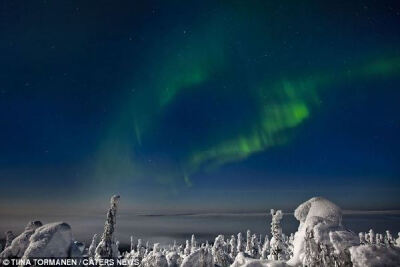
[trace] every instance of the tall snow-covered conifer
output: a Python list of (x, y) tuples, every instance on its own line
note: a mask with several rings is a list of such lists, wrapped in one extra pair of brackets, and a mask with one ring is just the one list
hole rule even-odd
[(116, 220), (117, 207), (120, 196), (114, 195), (111, 199), (110, 204), (110, 208), (107, 214), (107, 219), (105, 223), (104, 230), (101, 240), (98, 245), (96, 249), (96, 258), (101, 259), (114, 258), (118, 251), (114, 251), (116, 247), (114, 241), (113, 234), (115, 230)]
[(89, 258), (94, 258), (95, 256), (96, 249), (97, 245), (97, 234), (94, 234), (90, 245), (88, 250), (88, 254)]
[(238, 253), (243, 252), (244, 252), (244, 247), (242, 233), (238, 233), (237, 238), (237, 249)]
[(232, 235), (230, 241), (230, 255), (233, 260), (236, 257), (237, 253), (237, 248), (236, 239), (234, 235)]
[(251, 252), (251, 231), (249, 230), (247, 230), (246, 241), (246, 247), (245, 252), (251, 256), (252, 255)]
[(192, 234), (191, 239), (191, 252), (194, 252), (197, 246), (197, 242), (196, 241), (195, 236), (196, 235)]
[(282, 220), (283, 215), (281, 210), (276, 211), (272, 209), (271, 210), (272, 219), (271, 226), (271, 231), (272, 237), (270, 243), (270, 259), (275, 260), (284, 260), (285, 258), (284, 245), (282, 241), (282, 229), (280, 224), (281, 218)]

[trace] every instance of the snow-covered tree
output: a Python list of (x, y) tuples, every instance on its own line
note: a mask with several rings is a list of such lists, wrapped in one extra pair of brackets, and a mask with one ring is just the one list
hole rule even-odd
[(398, 234), (398, 239), (397, 237), (395, 244), (396, 242), (396, 246), (400, 247), (400, 231)]
[(191, 247), (189, 241), (190, 240), (186, 240), (186, 245), (184, 251), (184, 255), (187, 256), (191, 253)]
[(366, 244), (365, 235), (365, 233), (361, 232), (359, 234), (359, 240), (361, 245), (362, 245)]
[(295, 234), (291, 233), (288, 239), (287, 246), (286, 244), (287, 250), (287, 254), (288, 258), (291, 258), (293, 256), (294, 252), (294, 235)]
[(232, 263), (230, 256), (227, 252), (227, 248), (226, 244), (224, 240), (224, 236), (222, 235), (218, 235), (215, 240), (214, 244), (212, 248), (212, 253), (215, 265), (223, 267), (228, 266)]
[(208, 250), (210, 247), (210, 245), (207, 239), (205, 245), (205, 246)]
[(178, 252), (178, 247), (175, 239), (173, 242), (172, 248), (171, 246), (171, 251), (173, 251)]
[(88, 251), (88, 257), (90, 258), (94, 258), (95, 256), (96, 249), (97, 245), (97, 238), (98, 238), (97, 234), (94, 234), (90, 245)]
[(229, 250), (231, 258), (234, 259), (236, 257), (237, 253), (237, 248), (236, 239), (234, 235), (232, 235), (230, 241), (229, 245), (230, 251)]
[(334, 257), (333, 257), (331, 249), (325, 244), (323, 244), (323, 243), (319, 245), (319, 251), (320, 257), (322, 261), (322, 266), (335, 266), (335, 264)]
[(139, 260), (143, 259), (143, 256), (144, 258), (146, 252), (146, 248), (143, 244), (143, 243), (142, 239), (138, 239), (137, 247), (136, 251), (137, 249), (138, 257), (141, 259)]
[(303, 260), (303, 266), (312, 267), (322, 266), (322, 260), (319, 253), (318, 249), (318, 245), (315, 241), (312, 230), (308, 230), (307, 232), (306, 230), (305, 241), (305, 254)]
[(167, 259), (164, 254), (160, 251), (159, 244), (157, 243), (156, 242), (153, 246), (153, 250), (150, 252), (148, 254), (142, 261), (140, 265), (142, 267), (168, 267), (168, 264)]
[(388, 246), (393, 246), (395, 242), (395, 241), (392, 235), (389, 230), (386, 230), (385, 240), (385, 244)]
[(285, 260), (286, 258), (286, 254), (284, 250), (284, 245), (282, 241), (282, 229), (280, 224), (281, 218), (282, 220), (283, 215), (281, 210), (276, 211), (272, 209), (271, 210), (272, 219), (271, 226), (271, 233), (272, 237), (270, 243), (270, 254), (269, 259), (274, 260)]
[(250, 250), (251, 248), (251, 253), (252, 257), (257, 258), (261, 257), (260, 256), (259, 244), (258, 239), (256, 235), (257, 234), (253, 234), (251, 238), (251, 245), (249, 246), (251, 246)]
[(364, 239), (366, 244), (370, 244), (370, 242), (369, 233), (365, 233), (364, 235)]
[(245, 251), (244, 244), (243, 245), (243, 240), (242, 233), (238, 233), (237, 236), (237, 249), (238, 253), (243, 252)]
[(375, 238), (375, 244), (379, 246), (384, 246), (385, 244), (385, 243), (384, 239), (382, 235), (378, 233), (376, 233)]
[(196, 235), (192, 234), (191, 239), (191, 252), (194, 252), (197, 246), (197, 242), (196, 241), (195, 236)]
[(144, 255), (146, 256), (150, 253), (151, 249), (150, 248), (149, 241), (146, 241), (145, 250), (145, 254)]
[(375, 234), (373, 230), (371, 228), (369, 231), (369, 243), (371, 244), (375, 244)]
[(179, 267), (181, 265), (182, 261), (182, 259), (178, 253), (174, 250), (172, 250), (166, 254), (167, 264), (168, 262), (168, 267)]
[(252, 256), (251, 251), (251, 231), (249, 230), (247, 230), (246, 241), (246, 247), (245, 251), (248, 255)]
[(5, 248), (9, 247), (14, 239), (15, 237), (14, 233), (10, 230), (8, 231), (6, 231), (5, 234), (6, 240), (5, 244)]
[(261, 253), (261, 259), (267, 259), (269, 254), (270, 244), (269, 240), (268, 235), (265, 235), (264, 241)]
[(115, 229), (116, 221), (117, 205), (120, 198), (118, 195), (114, 195), (111, 199), (110, 203), (111, 205), (108, 211), (107, 215), (107, 219), (105, 223), (104, 230), (101, 240), (97, 246), (95, 255), (96, 259), (102, 259), (113, 258), (117, 256), (118, 251), (115, 251), (115, 241), (113, 236)]
[(217, 266), (214, 263), (213, 256), (209, 248), (209, 246), (207, 243), (206, 246), (196, 250), (196, 251), (192, 253), (188, 256), (184, 258), (180, 267), (213, 267)]
[(4, 249), (0, 254), (0, 259), (3, 258), (21, 258), (30, 244), (30, 237), (34, 234), (37, 229), (43, 226), (41, 222), (39, 221), (30, 221), (27, 225), (22, 233), (14, 239), (10, 246)]
[[(329, 232), (329, 237), (330, 243), (334, 245), (333, 249), (331, 246), (332, 253), (331, 251), (331, 254), (332, 260), (335, 264), (335, 266), (352, 266), (349, 249), (344, 246), (345, 242), (340, 242), (340, 244), (335, 241), (336, 237), (333, 231)], [(353, 237), (356, 239), (356, 236)]]

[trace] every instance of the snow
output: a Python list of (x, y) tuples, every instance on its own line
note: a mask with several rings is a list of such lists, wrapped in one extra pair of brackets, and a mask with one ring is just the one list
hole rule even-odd
[[(131, 251), (124, 253), (121, 257), (118, 247), (119, 243), (115, 238), (117, 207), (119, 196), (112, 196), (101, 241), (97, 245), (97, 235), (94, 235), (89, 248), (79, 241), (74, 241), (71, 228), (67, 223), (60, 222), (43, 225), (38, 221), (30, 222), (22, 233), (13, 240), (0, 254), (0, 261), (6, 258), (69, 257), (78, 257), (102, 259), (116, 258), (128, 260), (132, 260), (129, 266), (156, 267), (229, 267), (261, 267), (308, 266), (400, 266), (400, 237), (395, 239), (389, 231), (383, 233), (375, 233), (372, 229), (367, 233), (356, 234), (345, 228), (342, 224), (342, 213), (339, 207), (324, 198), (318, 197), (310, 199), (299, 206), (295, 211), (294, 215), (299, 221), (299, 227), (295, 235), (286, 235), (282, 232), (281, 221), (283, 213), (279, 210), (271, 210), (272, 219), (271, 226), (271, 241), (266, 234), (264, 239), (259, 235), (248, 230), (245, 241), (241, 232), (237, 234), (237, 240), (234, 234), (227, 239), (222, 235), (218, 235), (212, 246), (198, 242), (194, 235), (184, 244), (175, 244), (161, 248), (158, 243), (151, 246), (139, 239), (136, 247), (131, 237)], [(13, 238), (10, 232), (8, 240)]]
[(145, 267), (168, 267), (168, 265), (167, 258), (160, 252), (158, 243), (156, 243), (155, 245), (154, 243), (153, 251), (150, 252), (143, 260), (140, 266)]
[(22, 233), (14, 239), (9, 247), (5, 248), (3, 252), (1, 253), (0, 254), (0, 258), (19, 258), (23, 256), (25, 251), (28, 248), (30, 240), (29, 242), (30, 237), (34, 234), (34, 233), (37, 228), (42, 226), (42, 223), (39, 221), (30, 221), (25, 228), (24, 232)]
[(95, 251), (95, 259), (103, 259), (116, 258), (120, 252), (117, 250), (117, 245), (115, 240), (113, 236), (116, 224), (116, 216), (117, 212), (118, 204), (120, 197), (119, 195), (115, 195), (111, 197), (110, 203), (110, 207), (107, 214), (107, 219), (105, 223), (104, 230), (103, 234), (99, 243)]
[(30, 243), (23, 256), (26, 259), (30, 258), (51, 257), (68, 257), (71, 246), (73, 242), (71, 227), (67, 223), (61, 222), (57, 222), (44, 225), (37, 229), (34, 234), (30, 238)]
[(212, 253), (214, 260), (215, 264), (219, 266), (229, 266), (232, 262), (228, 250), (228, 245), (225, 241), (223, 235), (218, 235), (215, 240), (212, 249)]
[(92, 240), (92, 241), (88, 249), (88, 256), (92, 258), (96, 257), (95, 256), (95, 252), (97, 245), (97, 234), (94, 234)]
[(293, 252), (293, 257), (287, 262), (291, 265), (300, 265), (303, 261), (305, 254), (305, 243), (306, 231), (313, 231), (314, 237), (318, 243), (330, 243), (329, 231), (335, 231), (342, 230), (342, 213), (340, 208), (333, 203), (321, 197), (314, 197), (298, 206), (294, 213), (295, 218), (300, 221), (298, 230), (295, 234), (293, 244), (294, 245)]
[(192, 266), (201, 267), (214, 267), (214, 263), (213, 256), (211, 252), (208, 248), (200, 248), (195, 251), (188, 256), (184, 259), (181, 265), (181, 267), (194, 267)]
[(351, 257), (352, 262), (354, 267), (367, 267), (384, 266), (388, 267), (393, 266), (400, 266), (400, 248), (396, 247), (388, 247), (372, 245), (362, 245), (360, 246), (354, 246), (349, 249)]
[(179, 255), (176, 251), (171, 251), (166, 255), (168, 266), (169, 267), (176, 267), (180, 266), (181, 262), (182, 261), (180, 256)]
[(10, 246), (12, 241), (15, 237), (13, 232), (12, 231), (8, 231), (5, 233), (6, 237), (5, 248), (9, 247)]
[(244, 253), (242, 252), (240, 253), (239, 253), (235, 259), (234, 263), (230, 266), (233, 267), (283, 267), (288, 266), (285, 262), (281, 261), (260, 260), (246, 257)]
[(302, 223), (304, 223), (308, 220), (312, 219), (314, 217), (321, 217), (332, 222), (333, 224), (340, 225), (342, 218), (342, 213), (340, 208), (330, 201), (325, 199), (321, 197), (314, 197), (298, 206), (294, 213), (295, 218)]
[(335, 250), (335, 253), (338, 254), (348, 248), (352, 246), (359, 245), (359, 239), (354, 233), (344, 230), (337, 230), (339, 231), (334, 231), (329, 233), (330, 238), (330, 242), (333, 246)]

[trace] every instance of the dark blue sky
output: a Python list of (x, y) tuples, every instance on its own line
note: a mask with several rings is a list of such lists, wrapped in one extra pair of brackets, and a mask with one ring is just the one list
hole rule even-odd
[(27, 2), (1, 1), (0, 10), (0, 81), (0, 178), (3, 184), (0, 188), (1, 203), (13, 197), (22, 205), (54, 199), (54, 203), (86, 203), (107, 199), (111, 193), (119, 193), (132, 205), (147, 209), (182, 209), (259, 210), (271, 205), (289, 210), (311, 196), (322, 195), (347, 208), (368, 209), (400, 209), (400, 139), (400, 49), (400, 10), (397, 1), (323, 1), (286, 2), (278, 1), (130, 1), (116, 3), (111, 1), (37, 1)]

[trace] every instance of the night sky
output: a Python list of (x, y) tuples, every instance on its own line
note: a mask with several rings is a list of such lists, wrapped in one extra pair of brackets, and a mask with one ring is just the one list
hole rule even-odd
[(121, 204), (143, 210), (263, 210), (269, 207), (291, 209), (312, 196), (322, 195), (348, 209), (400, 209), (400, 9), (397, 1), (49, 1), (0, 1), (0, 212), (19, 206), (21, 211), (38, 203), (62, 208), (67, 206), (76, 207), (106, 203), (113, 193), (121, 194)]

